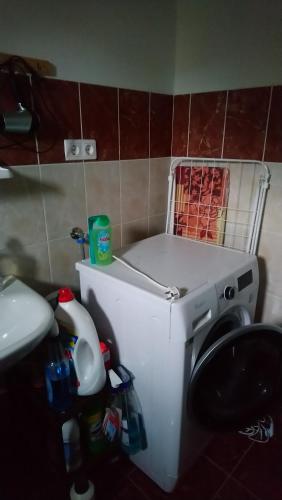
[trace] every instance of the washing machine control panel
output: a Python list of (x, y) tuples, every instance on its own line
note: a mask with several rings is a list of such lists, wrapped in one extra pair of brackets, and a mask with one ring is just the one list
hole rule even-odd
[(226, 286), (224, 289), (223, 296), (225, 300), (232, 300), (235, 296), (235, 287), (231, 286)]

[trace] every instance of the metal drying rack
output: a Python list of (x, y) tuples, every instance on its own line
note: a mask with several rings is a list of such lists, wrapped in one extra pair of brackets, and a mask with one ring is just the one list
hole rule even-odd
[[(175, 234), (235, 249), (252, 254), (256, 254), (258, 245), (267, 191), (270, 185), (270, 174), (268, 166), (263, 162), (247, 160), (195, 158), (191, 157), (180, 157), (172, 160), (170, 168), (166, 228), (167, 234)], [(221, 196), (214, 195), (216, 182), (220, 176), (221, 184)], [(209, 192), (207, 188), (205, 178), (209, 178)], [(195, 187), (195, 177), (197, 181)]]

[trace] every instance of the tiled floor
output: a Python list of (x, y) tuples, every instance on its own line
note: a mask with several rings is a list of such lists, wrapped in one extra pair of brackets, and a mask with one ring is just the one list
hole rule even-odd
[(258, 444), (237, 433), (220, 434), (215, 436), (204, 453), (181, 480), (173, 493), (167, 494), (155, 485), (152, 481), (125, 458), (119, 459), (105, 470), (97, 470), (93, 477), (97, 492), (97, 500), (208, 500), (282, 500), (282, 417), (274, 417), (275, 435), (268, 443)]

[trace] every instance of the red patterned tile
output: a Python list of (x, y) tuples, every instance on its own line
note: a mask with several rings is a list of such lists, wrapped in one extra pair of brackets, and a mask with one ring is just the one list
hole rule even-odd
[(129, 159), (148, 158), (149, 152), (149, 93), (144, 92), (120, 89), (119, 94), (119, 110), (120, 132), (120, 160)]
[(213, 439), (209, 444), (205, 451), (205, 455), (222, 468), (227, 472), (230, 472), (234, 468), (241, 458), (244, 452), (250, 447), (251, 441), (239, 434), (234, 432), (227, 433), (217, 433)]
[(262, 158), (265, 136), (270, 93), (270, 87), (264, 87), (260, 88), (248, 89), (229, 91), (224, 144), (224, 158), (250, 159), (261, 160)]
[[(0, 137), (0, 163), (2, 161), (9, 165), (37, 164), (36, 146), (33, 134), (29, 135), (5, 133), (5, 138), (2, 134)], [(4, 112), (16, 111), (17, 107), (17, 100), (13, 92), (12, 86), (6, 74), (0, 76), (0, 107), (1, 113)], [(31, 100), (29, 79), (22, 76), (17, 76), (17, 83), (22, 103), (31, 109)], [(23, 146), (17, 145), (12, 145), (13, 141), (20, 143), (23, 143)]]
[(171, 156), (172, 122), (172, 110), (173, 98), (169, 95), (151, 93), (150, 110), (150, 158)]
[(272, 100), (271, 105), (267, 138), (266, 143), (265, 160), (275, 162), (282, 162), (282, 101), (282, 86), (278, 86), (273, 88)]
[(172, 151), (172, 156), (187, 156), (188, 134), (189, 117), (190, 95), (178, 95), (174, 97), (173, 128)]
[(188, 156), (213, 157), (221, 157), (223, 134), (226, 100), (226, 92), (212, 92), (210, 93), (203, 93), (191, 95), (189, 145)]
[(227, 482), (220, 491), (219, 491), (214, 500), (258, 500), (258, 497), (254, 495), (243, 487), (243, 486), (238, 483), (232, 479), (229, 479)]
[(80, 116), (79, 104), (78, 83), (59, 80), (43, 79), (39, 86), (34, 84), (35, 104), (40, 116), (40, 126), (38, 134), (38, 139), (40, 154), (40, 163), (53, 163), (65, 161), (64, 152), (64, 139), (77, 139), (81, 138)]
[(81, 84), (80, 90), (81, 96), (81, 104), (83, 136), (87, 139), (95, 139), (97, 143), (97, 159), (101, 161), (110, 160), (115, 160), (119, 158), (118, 143), (118, 92), (115, 88), (86, 84)]

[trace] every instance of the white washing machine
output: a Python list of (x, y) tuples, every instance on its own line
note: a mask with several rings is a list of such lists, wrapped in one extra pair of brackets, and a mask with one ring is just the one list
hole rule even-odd
[[(203, 419), (207, 423), (231, 421), (238, 405), (236, 399), (223, 408), (226, 395), (241, 393), (242, 384), (246, 386), (244, 379), (239, 387), (217, 387), (223, 381), (233, 377), (228, 371), (230, 365), (228, 356), (236, 357), (234, 339), (250, 338), (250, 334), (257, 335), (258, 328), (267, 327), (260, 325), (253, 333), (251, 324), (254, 318), (259, 281), (257, 261), (255, 256), (233, 250), (165, 234), (161, 234), (134, 244), (120, 251), (119, 255), (127, 262), (162, 283), (181, 289), (181, 297), (177, 300), (167, 300), (162, 290), (118, 262), (104, 267), (92, 266), (87, 260), (77, 264), (80, 276), (82, 302), (87, 307), (95, 322), (100, 338), (111, 342), (113, 356), (134, 374), (134, 385), (141, 403), (148, 445), (146, 449), (131, 457), (132, 461), (164, 490), (168, 492), (172, 491), (181, 473), (191, 465), (206, 443), (209, 434), (203, 428)], [(239, 406), (242, 413), (251, 409), (246, 407), (251, 395), (247, 395)], [(243, 361), (238, 369), (244, 378)], [(281, 331), (273, 329), (277, 334), (281, 338)]]

